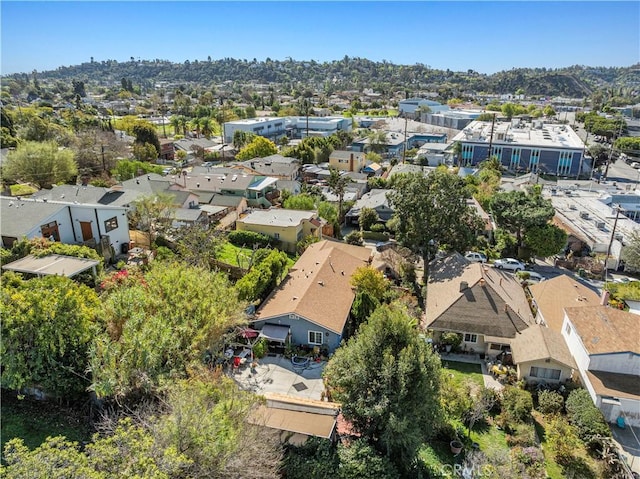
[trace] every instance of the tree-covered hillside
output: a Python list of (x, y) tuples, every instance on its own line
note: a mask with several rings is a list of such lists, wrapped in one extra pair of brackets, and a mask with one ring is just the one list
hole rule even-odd
[[(574, 66), (558, 69), (534, 68), (519, 68), (488, 75), (469, 70), (462, 72), (433, 69), (428, 65), (417, 63), (413, 65), (397, 65), (386, 61), (378, 62), (346, 56), (342, 59), (328, 62), (265, 59), (265, 61), (226, 58), (217, 60), (189, 61), (174, 63), (164, 60), (137, 60), (133, 58), (125, 63), (113, 60), (88, 62), (73, 66), (62, 66), (55, 70), (37, 73), (40, 79), (97, 81), (103, 83), (118, 83), (123, 78), (131, 79), (137, 84), (151, 86), (159, 81), (174, 82), (197, 82), (203, 84), (217, 84), (227, 81), (249, 83), (305, 84), (308, 88), (321, 89), (327, 93), (337, 90), (371, 88), (383, 94), (403, 88), (410, 94), (419, 90), (429, 90), (448, 89), (454, 96), (465, 92), (514, 93), (517, 89), (528, 95), (544, 95), (574, 97), (588, 96), (596, 89), (640, 88), (640, 65), (625, 67), (602, 67)], [(25, 77), (25, 73), (12, 75), (7, 78), (19, 79)]]

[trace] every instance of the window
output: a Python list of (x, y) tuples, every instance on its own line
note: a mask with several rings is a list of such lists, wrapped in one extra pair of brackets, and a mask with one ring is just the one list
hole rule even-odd
[(516, 170), (520, 167), (520, 163), (521, 149), (519, 148), (514, 148), (512, 151), (510, 163), (510, 169), (515, 171)]
[(474, 146), (472, 145), (463, 145), (461, 151), (462, 159), (465, 164), (470, 164), (472, 159), (473, 159), (473, 152)]
[(569, 335), (571, 334), (571, 328), (570, 324), (567, 324), (565, 330), (566, 334)]
[(541, 150), (537, 149), (535, 150), (531, 150), (530, 157), (529, 166), (529, 170), (533, 173), (537, 172), (540, 158), (540, 151)]
[(465, 333), (464, 337), (464, 341), (466, 342), (475, 343), (477, 342), (477, 335), (475, 334)]
[(491, 343), (490, 346), (490, 350), (498, 351), (502, 351), (502, 345), (494, 343)]
[(322, 332), (314, 331), (310, 331), (308, 332), (309, 344), (320, 345), (323, 343), (323, 336)]
[(530, 376), (533, 377), (542, 379), (559, 380), (561, 375), (561, 371), (557, 369), (545, 368), (531, 366), (530, 371)]
[(117, 217), (114, 216), (104, 222), (106, 232), (109, 232), (118, 228), (118, 224)]
[(573, 156), (572, 152), (564, 151), (560, 152), (557, 169), (557, 176), (565, 176), (570, 174), (571, 167), (572, 163), (572, 156)]
[(274, 233), (274, 238), (277, 240), (281, 239), (280, 238), (280, 234), (278, 233)]
[(491, 152), (490, 157), (496, 156), (495, 157), (501, 162), (502, 162), (503, 148), (502, 146), (493, 146), (491, 150)]

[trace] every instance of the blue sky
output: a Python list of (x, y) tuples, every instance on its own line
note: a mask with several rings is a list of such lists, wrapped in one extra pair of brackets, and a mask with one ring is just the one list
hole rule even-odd
[(114, 2), (83, 1), (65, 2), (22, 2), (2, 0), (0, 4), (1, 22), (1, 74), (40, 71), (95, 60), (163, 59), (178, 62), (229, 57), (244, 59), (284, 59), (330, 61), (349, 56), (402, 64), (423, 63), (432, 67), (457, 71), (473, 69), (484, 74), (519, 67), (562, 67), (577, 64), (596, 66), (629, 66), (640, 61), (640, 1), (613, 2), (502, 2), (413, 1), (409, 2), (359, 1), (349, 2), (327, 1), (194, 2), (148, 1)]

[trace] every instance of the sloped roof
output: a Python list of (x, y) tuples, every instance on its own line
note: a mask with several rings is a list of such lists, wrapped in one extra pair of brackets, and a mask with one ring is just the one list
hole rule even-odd
[(256, 313), (257, 321), (288, 314), (295, 314), (336, 333), (341, 334), (355, 296), (350, 283), (351, 276), (358, 267), (366, 266), (371, 255), (371, 249), (325, 240), (309, 246), (290, 271), (286, 279), (268, 297)]
[(548, 327), (557, 332), (561, 332), (562, 326), (564, 319), (564, 308), (578, 306), (594, 306), (599, 304), (599, 296), (595, 292), (567, 275), (561, 275), (554, 278), (543, 281), (537, 284), (530, 285), (529, 289), (538, 308), (544, 320)]
[(513, 359), (515, 363), (520, 363), (539, 360), (550, 359), (569, 367), (576, 369), (575, 362), (568, 348), (564, 339), (560, 333), (541, 325), (535, 325), (528, 328), (514, 338), (511, 344)]
[(277, 208), (272, 208), (268, 210), (255, 210), (245, 217), (237, 220), (237, 222), (247, 224), (277, 226), (283, 227), (298, 226), (305, 220), (309, 221), (316, 217), (317, 213), (313, 211), (294, 210)]
[(596, 393), (601, 396), (609, 396), (619, 398), (625, 398), (640, 401), (640, 382), (637, 375), (587, 370), (586, 374), (590, 382)]
[(62, 209), (67, 208), (68, 205), (53, 203), (37, 202), (33, 200), (19, 200), (16, 198), (4, 197), (0, 197), (0, 214), (1, 218), (0, 227), (0, 231), (3, 236), (20, 238), (28, 233), (36, 226), (42, 225), (45, 221)]
[(593, 306), (575, 307), (565, 308), (566, 315), (574, 326), (575, 331), (581, 339), (582, 343), (589, 354), (600, 354), (626, 352), (640, 353), (640, 321), (637, 315), (605, 306)]
[(519, 282), (510, 274), (479, 263), (471, 263), (458, 253), (454, 253), (432, 263), (427, 293), (426, 326), (435, 329), (474, 333), (503, 338), (512, 338), (534, 323), (532, 314), (523, 289)]

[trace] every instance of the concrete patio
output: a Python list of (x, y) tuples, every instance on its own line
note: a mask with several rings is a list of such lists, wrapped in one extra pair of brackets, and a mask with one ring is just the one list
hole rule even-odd
[(283, 394), (294, 397), (320, 400), (324, 387), (321, 375), (327, 362), (311, 362), (304, 368), (294, 367), (290, 359), (279, 356), (267, 356), (257, 361), (257, 366), (253, 369), (249, 363), (241, 367), (231, 375), (238, 383), (242, 389), (249, 390), (258, 394), (263, 394), (267, 392)]

